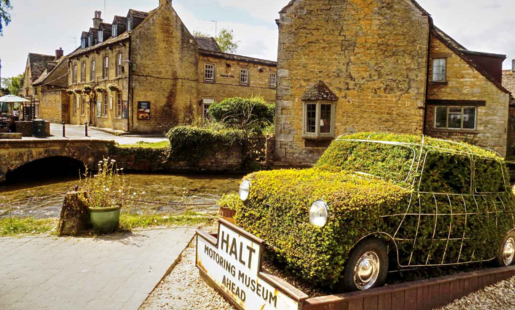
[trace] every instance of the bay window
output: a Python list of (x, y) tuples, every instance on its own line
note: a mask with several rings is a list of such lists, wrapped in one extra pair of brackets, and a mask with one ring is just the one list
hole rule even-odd
[(304, 122), (303, 129), (303, 137), (307, 139), (316, 139), (333, 138), (335, 135), (335, 119), (336, 105), (333, 103), (321, 101), (314, 102), (304, 102), (303, 113), (304, 117), (303, 118)]

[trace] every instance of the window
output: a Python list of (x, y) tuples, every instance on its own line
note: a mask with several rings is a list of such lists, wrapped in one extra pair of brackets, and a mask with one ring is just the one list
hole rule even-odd
[(472, 167), (470, 158), (460, 155), (438, 151), (429, 151), (425, 158), (424, 170), (421, 177), (419, 190), (423, 192), (449, 193), (462, 194), (470, 193), (471, 183), (471, 171)]
[(127, 21), (127, 31), (132, 31), (133, 23), (132, 17), (131, 19), (130, 17)]
[(434, 59), (433, 62), (433, 82), (446, 82), (446, 73), (447, 59)]
[(334, 137), (334, 133), (335, 111), (335, 104), (322, 102), (304, 102), (304, 123), (303, 136), (308, 139), (313, 138), (329, 138)]
[(78, 99), (80, 100), (81, 114), (83, 117), (85, 114), (85, 103), (83, 98)]
[(109, 57), (107, 56), (105, 56), (104, 59), (103, 74), (103, 78), (106, 79), (109, 77)]
[(214, 82), (215, 70), (215, 66), (211, 64), (206, 64), (205, 67), (205, 81), (212, 82)]
[(102, 43), (104, 39), (103, 38), (103, 31), (99, 30), (98, 33), (98, 42), (101, 43)]
[(210, 106), (214, 103), (214, 100), (212, 99), (203, 99), (203, 117), (206, 121), (207, 120), (211, 118), (209, 111)]
[(435, 120), (435, 128), (442, 129), (458, 129), (475, 130), (477, 127), (477, 107), (436, 107)]
[(76, 62), (73, 66), (72, 79), (72, 83), (77, 83), (77, 73), (78, 67), (77, 69), (77, 65)]
[(93, 46), (93, 37), (91, 34), (88, 39), (89, 41), (88, 46), (91, 46), (89, 47)]
[(81, 43), (81, 48), (84, 49), (86, 48), (86, 39), (84, 38), (82, 38)]
[(85, 83), (84, 82), (86, 81), (86, 63), (84, 60), (81, 65), (81, 82)]
[(495, 193), (504, 192), (508, 189), (506, 185), (505, 173), (502, 171), (505, 169), (501, 163), (493, 160), (476, 159), (474, 164), (475, 168), (475, 172), (474, 176), (475, 180), (475, 191), (478, 193)]
[(107, 117), (108, 113), (108, 97), (107, 92), (104, 92), (103, 110), (103, 116), (106, 117)]
[(38, 88), (36, 87), (34, 87), (34, 95), (36, 95), (37, 97), (38, 93)]
[(116, 24), (112, 25), (112, 35), (113, 37), (117, 37), (118, 35), (118, 26), (119, 25)]
[(77, 114), (78, 107), (80, 103), (80, 99), (78, 95), (76, 95), (76, 104), (72, 104), (73, 106), (73, 115), (76, 116)]
[(249, 85), (249, 70), (247, 69), (242, 69), (240, 72), (240, 84), (243, 85)]
[(270, 76), (270, 88), (276, 88), (277, 82), (277, 77), (276, 73), (271, 73)]
[(97, 104), (96, 110), (97, 118), (100, 118), (102, 114), (102, 104), (101, 100), (99, 100), (98, 99)]
[(122, 74), (123, 65), (122, 60), (122, 53), (120, 53), (118, 54), (117, 63), (117, 76), (121, 76)]
[(96, 73), (96, 61), (94, 60), (91, 61), (90, 76), (90, 81), (95, 81)]
[(122, 116), (122, 100), (121, 93), (117, 93), (117, 102), (116, 106), (117, 106), (116, 110), (116, 114), (118, 118), (121, 118)]

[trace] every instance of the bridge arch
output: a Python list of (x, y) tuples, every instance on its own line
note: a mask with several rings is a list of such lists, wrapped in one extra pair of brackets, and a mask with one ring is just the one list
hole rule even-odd
[(90, 169), (95, 169), (98, 162), (109, 155), (109, 149), (114, 145), (114, 141), (94, 140), (86, 140), (51, 139), (47, 140), (4, 140), (0, 141), (0, 183), (5, 182), (7, 173), (35, 161), (47, 158), (58, 157), (70, 158), (81, 162)]

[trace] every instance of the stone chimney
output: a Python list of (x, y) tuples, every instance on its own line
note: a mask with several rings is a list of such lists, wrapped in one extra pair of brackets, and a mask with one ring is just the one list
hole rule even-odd
[(64, 52), (62, 48), (62, 46), (58, 51), (57, 49), (55, 53), (56, 57), (56, 60), (58, 60), (64, 56)]
[(104, 21), (103, 20), (101, 17), (102, 12), (100, 11), (95, 11), (95, 15), (93, 19), (93, 28), (98, 29), (99, 29), (100, 24)]
[(162, 6), (169, 3), (170, 3), (171, 5), (173, 0), (159, 0), (159, 5)]

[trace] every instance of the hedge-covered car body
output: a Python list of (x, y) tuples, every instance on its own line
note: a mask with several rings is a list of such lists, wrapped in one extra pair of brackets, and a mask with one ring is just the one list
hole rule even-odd
[[(507, 178), (506, 167), (502, 158), (493, 152), (473, 146), (420, 136), (360, 133), (336, 139), (312, 169), (267, 171), (255, 173), (245, 177), (251, 184), (248, 199), (244, 202), (234, 203), (237, 213), (235, 219), (239, 226), (267, 241), (274, 255), (304, 279), (321, 286), (332, 286), (341, 280), (346, 261), (351, 251), (360, 241), (372, 236), (380, 237), (390, 244), (400, 268), (465, 264), (493, 260), (504, 238), (515, 226), (515, 203)], [(310, 223), (310, 207), (318, 200), (324, 200), (329, 207), (328, 221), (323, 228)]]

